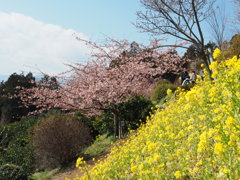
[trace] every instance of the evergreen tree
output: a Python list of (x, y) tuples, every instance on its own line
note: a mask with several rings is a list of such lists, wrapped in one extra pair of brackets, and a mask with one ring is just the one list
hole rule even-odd
[(32, 73), (28, 73), (27, 75), (22, 74), (24, 73), (19, 74), (13, 73), (13, 74), (9, 76), (8, 80), (5, 82), (1, 82), (0, 87), (0, 125), (8, 124), (16, 121), (20, 120), (21, 117), (27, 115), (27, 113), (33, 110), (34, 110), (34, 106), (30, 106), (27, 108), (23, 106), (19, 97), (15, 96), (19, 93), (20, 89), (18, 89), (18, 87), (27, 88), (31, 88), (35, 86), (35, 78), (34, 78)]

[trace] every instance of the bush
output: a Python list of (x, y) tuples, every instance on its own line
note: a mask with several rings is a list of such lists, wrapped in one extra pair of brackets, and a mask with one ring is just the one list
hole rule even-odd
[(0, 166), (0, 179), (3, 180), (27, 180), (28, 178), (28, 176), (24, 171), (22, 167), (12, 164), (7, 164)]
[(24, 172), (24, 175), (28, 174), (28, 175), (32, 173), (34, 164), (34, 158), (33, 149), (31, 141), (31, 138), (34, 126), (38, 120), (38, 118), (31, 116), (30, 117), (24, 118), (21, 121), (0, 127), (0, 161), (1, 171), (4, 171), (5, 174), (10, 171), (6, 170), (6, 168), (3, 168), (2, 165), (7, 164), (13, 164), (17, 167), (21, 167), (22, 171), (18, 171), (18, 173)]
[(99, 128), (95, 128), (95, 126), (93, 125), (96, 120), (96, 118), (99, 116), (95, 117), (97, 116), (90, 117), (86, 117), (82, 112), (83, 111), (78, 111), (80, 112), (76, 112), (75, 116), (76, 116), (89, 128), (91, 137), (94, 139), (96, 139), (97, 135), (98, 136), (100, 132), (99, 133)]
[(72, 116), (60, 115), (54, 115), (41, 120), (39, 124), (35, 127), (33, 138), (33, 144), (37, 162), (40, 168), (45, 168), (43, 169), (61, 167), (65, 165), (70, 162), (77, 157), (84, 147), (90, 143), (91, 139), (90, 133), (89, 129), (85, 126), (81, 120), (76, 117)]
[(107, 111), (104, 112), (104, 113), (100, 115), (95, 117), (92, 122), (92, 125), (95, 130), (98, 131), (99, 134), (112, 134), (114, 133), (113, 130), (114, 125), (113, 120), (113, 114), (111, 112)]
[(124, 121), (125, 124), (123, 128), (123, 132), (126, 133), (130, 130), (129, 129), (133, 130), (138, 128), (141, 123), (145, 123), (146, 121), (146, 117), (150, 115), (152, 104), (151, 100), (147, 99), (142, 96), (135, 96), (126, 102), (121, 104), (119, 108), (121, 113), (120, 116), (121, 121)]
[[(150, 100), (145, 98), (141, 96), (134, 96), (131, 98), (126, 102), (119, 104), (118, 106), (120, 117), (119, 117), (122, 122), (123, 120), (125, 124), (123, 128), (123, 133), (127, 133), (130, 129), (137, 129), (139, 124), (143, 122), (145, 122), (145, 120), (151, 110), (151, 108), (153, 105)], [(93, 127), (101, 134), (105, 134), (105, 133), (109, 134), (113, 134), (113, 116), (111, 112), (107, 111), (99, 116), (95, 117), (94, 121), (92, 121)]]
[(153, 90), (151, 94), (151, 98), (153, 101), (157, 101), (157, 102), (159, 101), (167, 95), (167, 92), (166, 94), (167, 89), (172, 89), (170, 90), (175, 91), (177, 88), (177, 86), (166, 80), (162, 80), (158, 82), (156, 86)]

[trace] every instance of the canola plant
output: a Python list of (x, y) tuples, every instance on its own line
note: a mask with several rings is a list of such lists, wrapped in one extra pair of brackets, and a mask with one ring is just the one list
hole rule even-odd
[[(97, 163), (94, 167), (88, 170), (86, 165), (80, 158), (76, 164), (84, 175), (74, 179), (91, 179), (95, 180), (116, 179), (134, 179), (138, 180), (153, 179), (240, 179), (240, 59), (236, 57), (219, 62), (215, 60), (210, 66), (213, 73), (211, 80), (205, 71), (204, 81), (199, 78), (196, 84), (191, 90), (186, 92), (180, 89), (176, 93), (176, 98), (164, 110), (158, 110), (148, 118), (147, 123), (138, 129), (137, 133), (132, 134), (123, 145), (116, 145), (106, 159)], [(216, 60), (221, 54), (220, 50), (215, 50), (213, 55)]]

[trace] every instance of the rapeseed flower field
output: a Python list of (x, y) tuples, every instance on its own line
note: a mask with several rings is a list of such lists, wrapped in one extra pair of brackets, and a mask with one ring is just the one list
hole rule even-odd
[[(236, 56), (231, 59), (219, 62), (215, 61), (210, 65), (212, 72), (212, 81), (205, 71), (204, 81), (199, 77), (197, 83), (190, 91), (186, 92), (180, 89), (176, 93), (175, 101), (168, 104), (164, 110), (158, 110), (148, 118), (147, 123), (141, 127), (137, 132), (131, 135), (123, 145), (116, 145), (110, 154), (105, 160), (99, 162), (89, 171), (80, 158), (76, 164), (85, 175), (81, 177), (77, 177), (74, 179), (91, 179), (95, 180), (108, 179), (137, 179), (135, 180), (167, 179), (240, 179), (240, 60)], [(221, 52), (217, 50), (214, 54), (214, 58), (217, 58)], [(169, 90), (167, 94), (172, 94)]]

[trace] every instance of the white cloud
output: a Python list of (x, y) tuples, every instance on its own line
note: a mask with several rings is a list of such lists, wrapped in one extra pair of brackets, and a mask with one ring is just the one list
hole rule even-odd
[(21, 14), (13, 13), (8, 13), (0, 12), (0, 74), (10, 75), (14, 72), (19, 72), (23, 71), (27, 72), (32, 71), (36, 71), (36, 69), (30, 67), (38, 67), (41, 71), (52, 74), (56, 74), (66, 70), (66, 68), (62, 63), (71, 62), (77, 62), (84, 61), (89, 51), (85, 45), (81, 42), (75, 39), (73, 34), (77, 34), (79, 38), (87, 39), (87, 37), (81, 33), (78, 33), (71, 29), (64, 29), (58, 25), (46, 24), (30, 17)]

